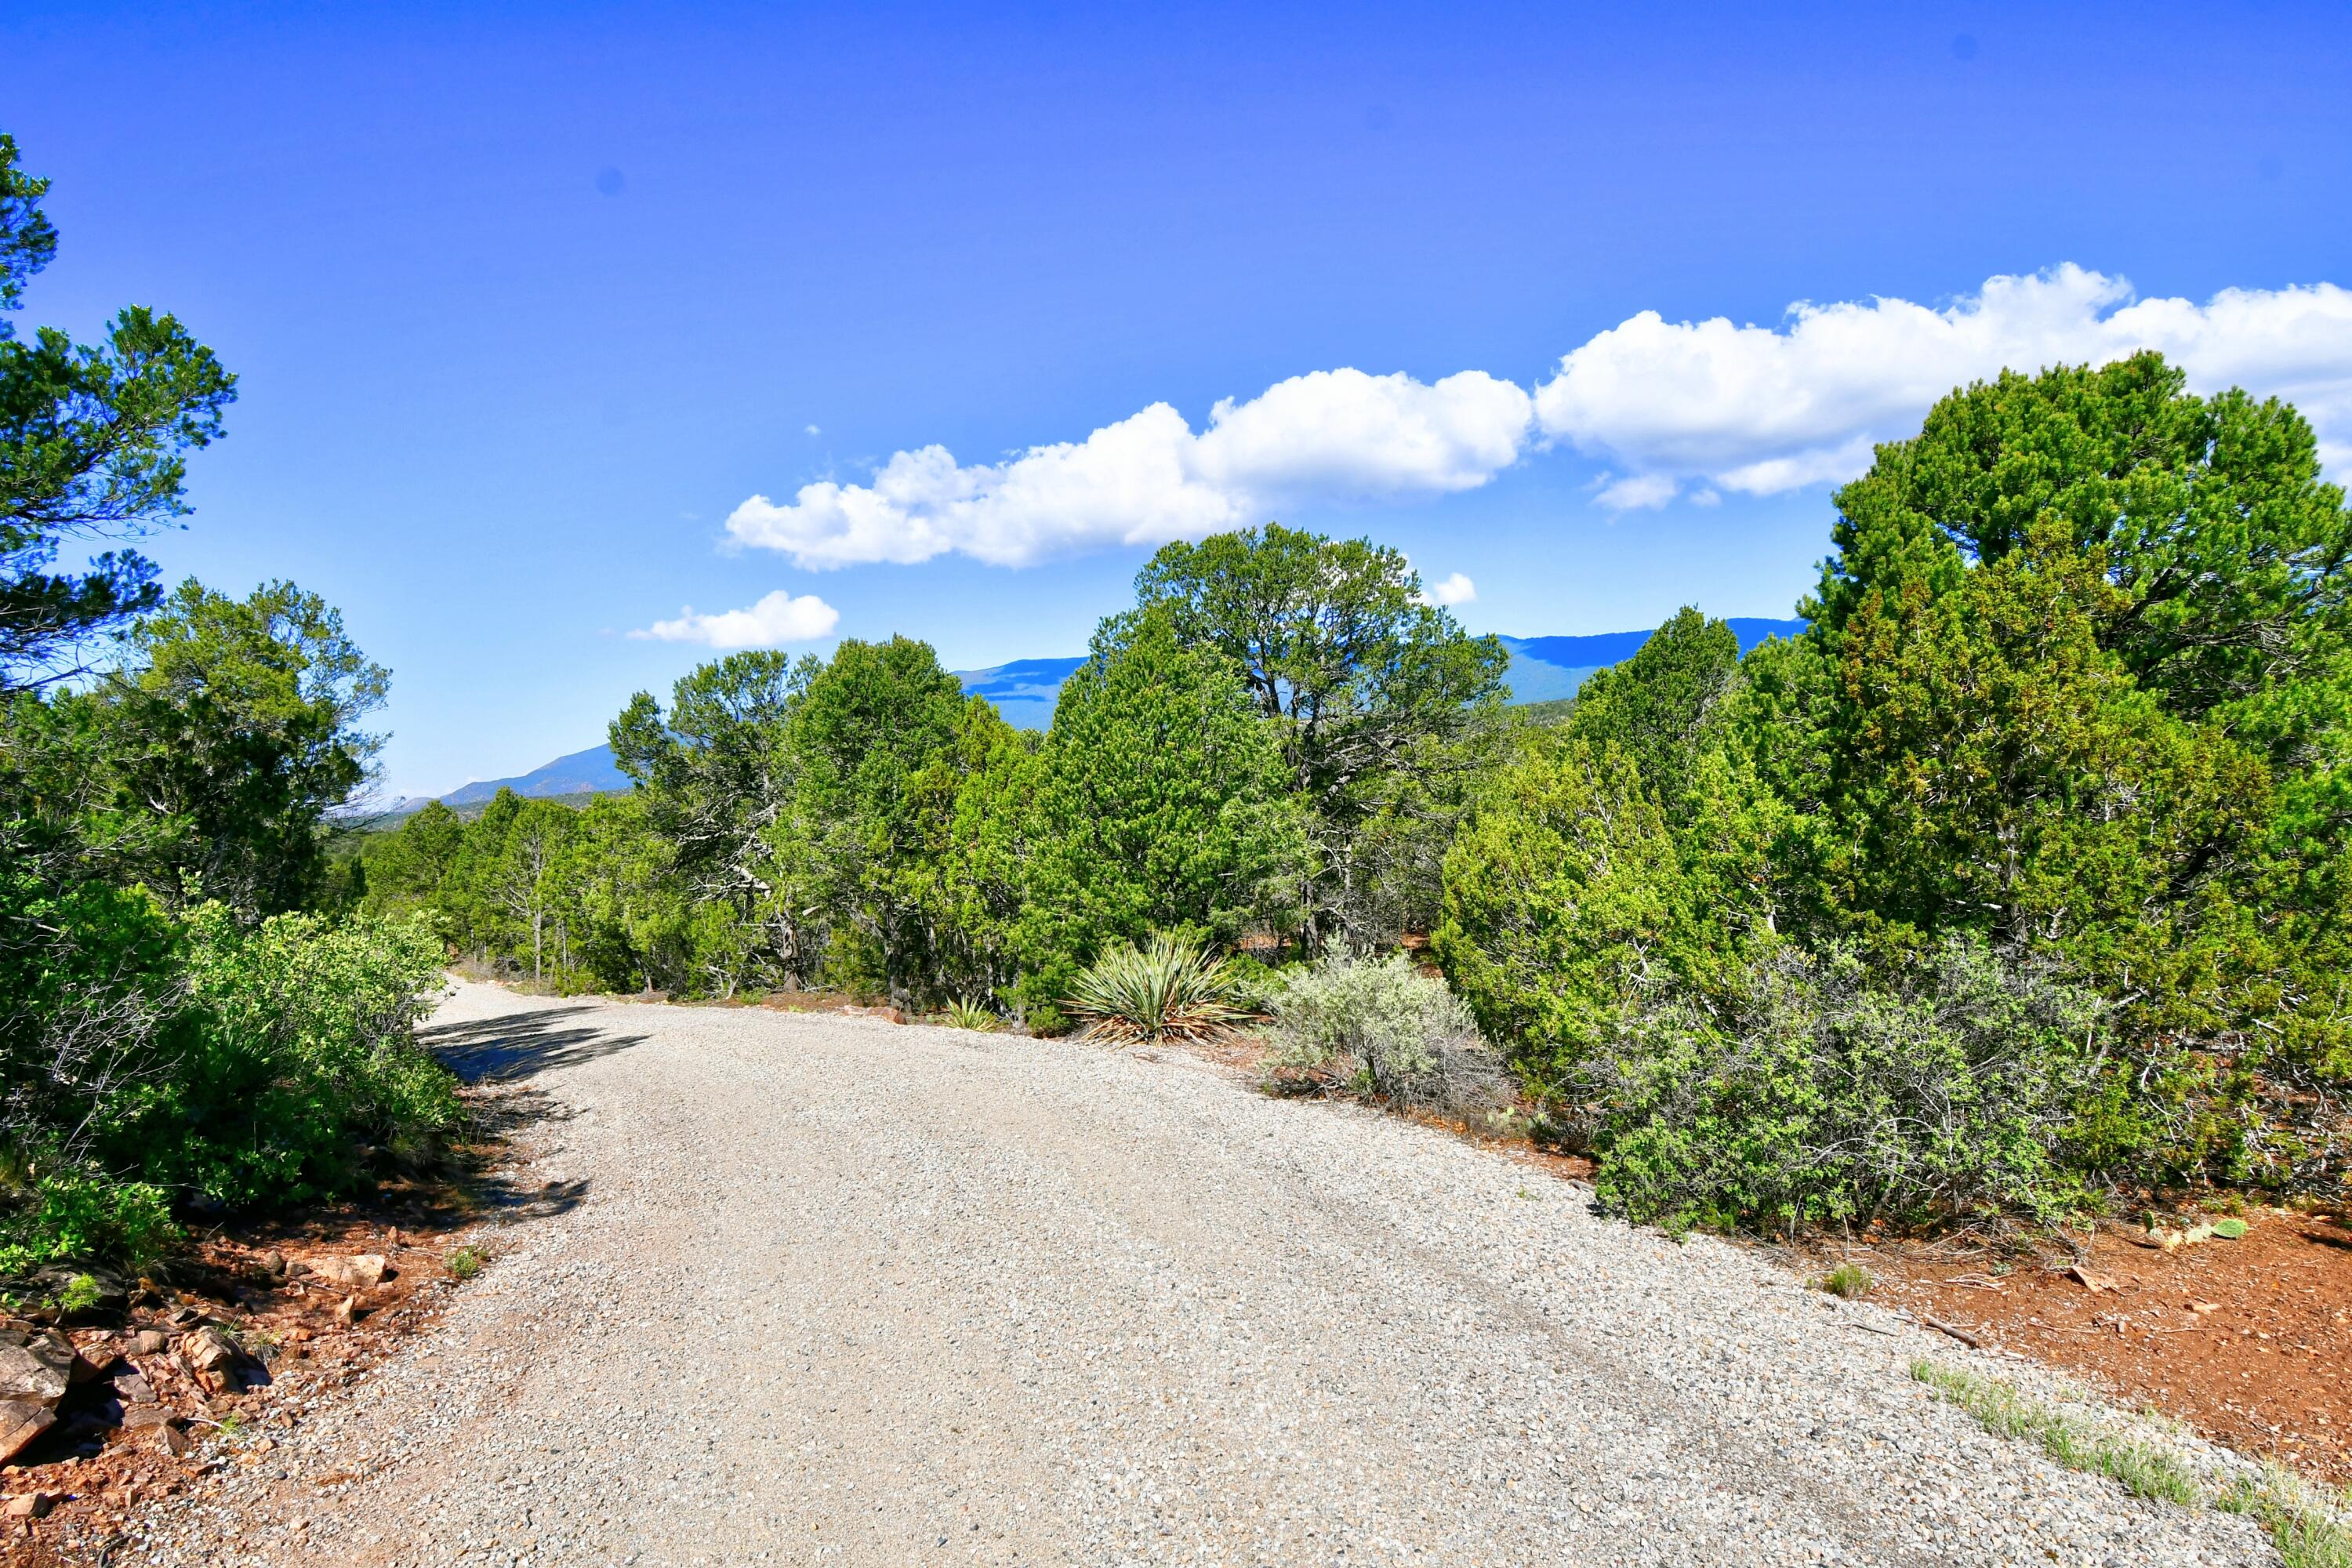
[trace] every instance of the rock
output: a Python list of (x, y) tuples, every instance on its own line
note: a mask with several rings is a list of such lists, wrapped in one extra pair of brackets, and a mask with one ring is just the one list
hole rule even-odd
[(2094, 1294), (2116, 1289), (2116, 1282), (2110, 1278), (2079, 1265), (2071, 1265), (2063, 1272)]
[(373, 1289), (385, 1279), (387, 1261), (383, 1255), (361, 1254), (309, 1259), (308, 1269), (311, 1275), (345, 1290)]
[(162, 1331), (153, 1330), (142, 1330), (132, 1337), (131, 1347), (134, 1353), (150, 1356), (162, 1354), (169, 1347), (169, 1337)]
[(150, 1441), (156, 1451), (168, 1457), (178, 1458), (185, 1457), (193, 1447), (192, 1440), (177, 1426), (167, 1423), (154, 1426)]
[(44, 1491), (37, 1491), (8, 1497), (5, 1506), (5, 1514), (12, 1519), (38, 1519), (46, 1516), (58, 1500), (54, 1494)]
[(71, 1382), (76, 1354), (69, 1342), (54, 1331), (0, 1331), (0, 1401), (20, 1401), (53, 1407), (65, 1394)]
[(246, 1355), (232, 1339), (217, 1326), (206, 1325), (184, 1337), (180, 1345), (180, 1356), (207, 1392), (222, 1392), (235, 1390), (239, 1384), (238, 1373)]
[(161, 1404), (143, 1401), (126, 1405), (121, 1424), (126, 1430), (140, 1431), (161, 1426), (177, 1425), (184, 1419), (173, 1409)]
[(123, 1364), (121, 1353), (110, 1342), (100, 1342), (79, 1347), (68, 1373), (69, 1382), (76, 1386), (101, 1380)]
[(0, 1464), (11, 1461), (56, 1421), (55, 1414), (47, 1405), (22, 1401), (0, 1401)]
[(275, 1278), (284, 1276), (288, 1271), (289, 1264), (284, 1255), (273, 1249), (263, 1253), (257, 1260), (257, 1266), (264, 1274)]
[(119, 1373), (112, 1382), (117, 1398), (127, 1405), (151, 1404), (155, 1401), (156, 1395), (152, 1385), (143, 1374), (134, 1371)]

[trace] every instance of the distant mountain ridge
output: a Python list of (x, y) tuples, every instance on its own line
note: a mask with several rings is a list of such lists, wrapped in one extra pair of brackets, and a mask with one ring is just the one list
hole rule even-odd
[[(1571, 698), (1588, 675), (1632, 657), (1653, 633), (1646, 630), (1592, 635), (1498, 638), (1512, 658), (1507, 677), (1514, 704)], [(967, 692), (986, 697), (1014, 727), (1042, 730), (1049, 726), (1061, 685), (1086, 661), (1084, 656), (1021, 659), (984, 669), (953, 672)], [(558, 758), (529, 773), (509, 778), (469, 783), (438, 799), (453, 807), (484, 804), (506, 787), (530, 798), (627, 790), (632, 781), (618, 769), (608, 743)], [(1733, 618), (1728, 621), (1744, 654), (1771, 637), (1795, 637), (1808, 625), (1803, 619)], [(401, 816), (421, 808), (425, 799), (401, 800), (385, 815)]]

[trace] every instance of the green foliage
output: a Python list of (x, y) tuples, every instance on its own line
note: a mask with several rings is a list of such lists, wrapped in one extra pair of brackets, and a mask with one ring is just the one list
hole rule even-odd
[(2315, 1182), (2341, 1163), (2336, 1131), (2316, 1112), (2352, 1074), (2352, 511), (2319, 475), (2310, 431), (2292, 409), (2231, 393), (2200, 400), (2152, 354), (2100, 368), (2011, 375), (1956, 392), (1844, 489), (1808, 633), (1733, 661), (1730, 633), (1685, 611), (1624, 665), (1590, 679), (1563, 725), (1523, 731), (1517, 758), (1480, 792), (1447, 857), (1435, 952), (1484, 1027), (1601, 1160), (1600, 1191), (1624, 1212), (1670, 1224), (1757, 1226), (1995, 1215), (2047, 1222), (2090, 1203), (2111, 1172)]
[(64, 700), (90, 707), (94, 739), (109, 762), (114, 798), (103, 804), (124, 816), (160, 816), (171, 827), (150, 839), (139, 870), (164, 896), (219, 900), (247, 914), (276, 912), (314, 904), (325, 891), (329, 860), (320, 825), (363, 784), (381, 740), (355, 726), (383, 701), (389, 675), (366, 658), (344, 633), (340, 615), (317, 596), (284, 582), (268, 584), (240, 602), (215, 593), (191, 580), (132, 629), (131, 664), (87, 694)]
[[(141, 1262), (171, 1243), (174, 1198), (274, 1201), (350, 1188), (376, 1150), (417, 1157), (456, 1121), (455, 1086), (408, 1034), (443, 955), (431, 919), (343, 921), (314, 910), (363, 900), (364, 876), (331, 868), (333, 816), (364, 781), (378, 742), (357, 725), (383, 699), (386, 676), (355, 648), (331, 606), (285, 582), (236, 600), (188, 583), (164, 600), (148, 563), (129, 550), (102, 552), (79, 575), (50, 570), (66, 543), (130, 537), (183, 513), (184, 456), (216, 437), (234, 381), (173, 319), (136, 308), (120, 313), (103, 347), (84, 347), (46, 329), (26, 343), (0, 320), (0, 1273), (92, 1256)], [(57, 243), (39, 206), (47, 184), (20, 173), (14, 142), (0, 135), (0, 309), (14, 309)]]
[(1188, 941), (1162, 934), (1141, 947), (1122, 945), (1107, 952), (1071, 981), (1064, 1004), (1067, 1011), (1087, 1023), (1087, 1037), (1125, 1043), (1212, 1039), (1223, 1036), (1248, 1016), (1233, 1000), (1232, 982), (1223, 963)]
[(447, 1271), (452, 1279), (461, 1282), (467, 1280), (478, 1275), (487, 1260), (487, 1254), (478, 1247), (470, 1244), (459, 1247), (451, 1253), (446, 1263)]
[(1973, 1215), (2056, 1222), (2089, 1201), (2079, 1172), (2095, 1158), (2102, 1096), (2109, 1085), (2104, 1006), (2079, 989), (2005, 965), (1983, 946), (1956, 940), (1919, 972), (1873, 975), (1853, 953), (1833, 950), (1818, 960), (1787, 947), (1702, 1005), (1680, 994), (1634, 1003), (1577, 1086), (1593, 1118), (1592, 1143), (1601, 1159), (1596, 1192), (1609, 1208), (1669, 1227), (1754, 1226), (1779, 1230)]
[(2273, 1460), (2264, 1460), (2259, 1479), (2241, 1475), (2212, 1501), (2216, 1510), (2254, 1517), (2270, 1534), (2284, 1568), (2352, 1568), (2352, 1530), (2344, 1521), (2352, 1511), (2352, 1500), (2344, 1491), (2317, 1485)]
[(831, 929), (825, 961), (827, 976), (848, 990), (882, 994), (899, 1006), (912, 1005), (929, 981), (937, 951), (926, 910), (923, 859), (934, 838), (924, 805), (937, 794), (921, 786), (926, 767), (953, 749), (967, 707), (961, 687), (925, 643), (896, 637), (883, 645), (846, 638), (810, 682), (786, 730), (798, 773), (791, 815), (782, 830), (798, 896), (828, 912)]
[[(29, 342), (0, 313), (0, 691), (38, 682), (68, 668), (87, 638), (156, 604), (153, 566), (131, 550), (103, 552), (79, 574), (51, 571), (66, 542), (131, 537), (184, 512), (184, 454), (221, 435), (221, 412), (235, 396), (235, 378), (172, 317), (133, 305), (117, 314), (102, 346), (80, 345), (56, 329), (39, 328)], [(0, 134), (0, 312), (19, 309), (26, 282), (54, 258), (58, 237), (39, 206), (49, 183), (21, 171), (15, 139)]]
[(1147, 617), (1118, 642), (1099, 641), (1094, 655), (1066, 684), (1040, 759), (1035, 855), (1022, 931), (1035, 994), (1050, 999), (1075, 967), (1118, 945), (1140, 941), (1156, 929), (1217, 942), (1283, 920), (1306, 856), (1276, 735), (1256, 715), (1233, 668), (1215, 654), (1180, 644), (1163, 618)]
[(131, 1083), (102, 1111), (95, 1152), (110, 1169), (135, 1168), (148, 1180), (236, 1205), (350, 1192), (367, 1172), (366, 1150), (413, 1162), (428, 1157), (460, 1121), (454, 1079), (410, 1036), (438, 984), (443, 947), (428, 916), (337, 921), (302, 913), (276, 916), (247, 931), (224, 905), (207, 904), (190, 912), (185, 924), (185, 981), (191, 1004), (179, 1037), (183, 1054), (170, 1073)]
[(61, 1160), (36, 1160), (29, 1170), (18, 1171), (0, 1190), (0, 1275), (21, 1274), (43, 1265), (71, 1259), (118, 1258), (136, 1263), (155, 1258), (179, 1235), (164, 1189), (147, 1182), (125, 1181)]
[(1822, 1289), (1843, 1300), (1857, 1300), (1866, 1295), (1873, 1287), (1873, 1279), (1866, 1269), (1851, 1262), (1842, 1262), (1832, 1268), (1820, 1282)]
[(1371, 961), (1339, 954), (1292, 973), (1271, 998), (1273, 1067), (1332, 1070), (1352, 1088), (1404, 1105), (1464, 1116), (1489, 1111), (1507, 1102), (1510, 1095), (1500, 1062), (1480, 1037), (1468, 1010), (1442, 981), (1423, 976), (1402, 954)]
[(1002, 1019), (983, 1004), (965, 999), (956, 999), (949, 1004), (942, 1013), (942, 1020), (948, 1027), (975, 1032), (997, 1032), (1002, 1026)]
[(1653, 795), (1669, 809), (1679, 805), (1686, 794), (1720, 701), (1731, 685), (1739, 661), (1738, 638), (1727, 625), (1685, 606), (1654, 633), (1630, 660), (1592, 673), (1579, 689), (1569, 721), (1571, 731), (1599, 748), (1612, 747), (1631, 760)]
[(1138, 610), (1106, 625), (1097, 647), (1162, 622), (1177, 644), (1215, 654), (1236, 672), (1255, 709), (1274, 728), (1317, 854), (1305, 911), (1314, 941), (1344, 933), (1358, 942), (1386, 942), (1434, 912), (1438, 863), (1463, 804), (1465, 781), (1481, 770), (1498, 734), (1508, 657), (1495, 637), (1470, 637), (1445, 610), (1428, 603), (1402, 552), (1361, 540), (1341, 541), (1272, 524), (1165, 546), (1137, 577)]
[(1432, 936), (1432, 949), (1488, 1038), (1500, 1042), (1521, 1076), (1540, 1093), (1570, 1081), (1613, 1034), (1623, 1009), (1641, 988), (1696, 969), (1704, 954), (1703, 928), (1664, 815), (1631, 761), (1621, 752), (1555, 731), (1529, 735), (1520, 757), (1482, 795), (1446, 859), (1444, 919)]

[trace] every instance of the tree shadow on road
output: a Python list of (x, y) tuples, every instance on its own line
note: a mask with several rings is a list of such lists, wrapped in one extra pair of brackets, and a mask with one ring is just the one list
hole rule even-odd
[(644, 1034), (619, 1034), (573, 1022), (579, 1015), (597, 1012), (593, 1006), (577, 1005), (425, 1027), (416, 1031), (418, 1040), (467, 1083), (509, 1081), (547, 1069), (578, 1064), (612, 1055), (645, 1041)]

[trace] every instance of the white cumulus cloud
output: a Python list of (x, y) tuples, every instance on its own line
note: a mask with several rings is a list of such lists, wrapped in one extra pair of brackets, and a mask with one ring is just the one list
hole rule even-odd
[(1436, 606), (1449, 607), (1473, 602), (1476, 596), (1475, 583), (1465, 574), (1455, 571), (1442, 581), (1425, 584), (1422, 595), (1424, 602)]
[(628, 633), (632, 638), (695, 643), (723, 650), (776, 647), (783, 644), (814, 640), (828, 635), (839, 622), (839, 611), (815, 595), (794, 596), (777, 589), (746, 608), (713, 614), (698, 614), (687, 605), (677, 619), (656, 622), (651, 627)]
[(2294, 401), (2315, 426), (2329, 466), (2352, 463), (2352, 291), (2331, 284), (2224, 291), (2205, 301), (2137, 298), (2126, 279), (2068, 264), (2032, 276), (2000, 276), (1941, 308), (1893, 298), (1792, 306), (1777, 325), (1680, 321), (1644, 310), (1565, 353), (1554, 376), (1531, 388), (1475, 370), (1428, 381), (1345, 368), (1295, 375), (1245, 401), (1220, 400), (1199, 429), (1164, 402), (1076, 439), (1032, 447), (1001, 461), (963, 464), (937, 444), (897, 452), (864, 482), (810, 482), (782, 501), (752, 495), (726, 521), (735, 544), (781, 551), (803, 569), (925, 561), (950, 552), (1013, 567), (1104, 545), (1152, 545), (1250, 523), (1306, 504), (1443, 495), (1478, 488), (1540, 447), (1566, 446), (1609, 466), (1594, 500), (1615, 511), (1655, 510), (1685, 494), (1693, 505), (1716, 505), (1725, 490), (1762, 495), (1847, 479), (1867, 468), (1873, 443), (1909, 434), (1937, 397), (2006, 368), (2030, 373), (2055, 363), (2105, 363), (2147, 346), (2175, 359), (2200, 392), (2234, 384)]
[(1341, 368), (1287, 379), (1247, 402), (1220, 401), (1199, 433), (1169, 404), (1155, 404), (1079, 441), (1035, 447), (1001, 463), (962, 465), (939, 445), (895, 454), (866, 484), (810, 483), (783, 503), (755, 495), (735, 509), (726, 526), (736, 542), (782, 551), (804, 568), (919, 562), (954, 551), (995, 564), (1020, 565), (1095, 545), (1160, 543), (1262, 520), (1267, 509), (1305, 500), (1444, 493), (1478, 487), (1518, 458), (1532, 425), (1532, 398), (1516, 384), (1471, 371), (1430, 383)]
[(1736, 325), (1725, 318), (1672, 323), (1646, 310), (1564, 355), (1557, 375), (1536, 390), (1537, 418), (1545, 435), (1643, 475), (1703, 479), (1725, 489), (1763, 494), (1853, 477), (1869, 464), (1871, 443), (1908, 434), (1934, 401), (1956, 386), (2011, 369), (2031, 373), (2056, 363), (2105, 363), (2144, 348), (2158, 349), (2183, 367), (2197, 391), (2235, 384), (2296, 401), (2340, 452), (2352, 433), (2352, 292), (2327, 283), (2273, 290), (2228, 289), (2202, 305), (2182, 299), (2136, 300), (2126, 280), (2067, 264), (2035, 276), (1990, 278), (1979, 291), (1939, 310), (1897, 299), (1790, 307), (1784, 326)]

